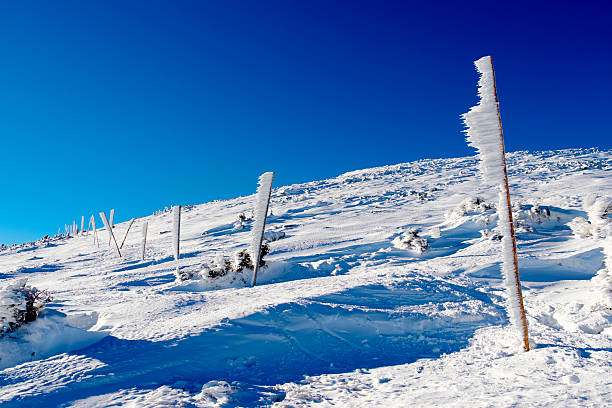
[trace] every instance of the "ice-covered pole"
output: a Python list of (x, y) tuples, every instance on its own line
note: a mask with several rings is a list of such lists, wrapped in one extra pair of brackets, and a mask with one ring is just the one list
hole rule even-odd
[(109, 234), (109, 241), (113, 243), (119, 256), (121, 257), (121, 253), (111, 227), (109, 222), (104, 212), (99, 213), (104, 225), (107, 229)]
[(180, 255), (180, 232), (181, 206), (172, 206), (173, 222), (173, 241), (174, 257), (177, 264), (177, 270), (178, 268), (178, 263)]
[(99, 242), (99, 239), (97, 235), (97, 229), (95, 219), (95, 217), (92, 213), (90, 220), (91, 227), (93, 232), (94, 244), (97, 242), (98, 249), (100, 244)]
[(84, 232), (84, 214), (81, 218), (81, 226), (80, 231), (82, 235)]
[(122, 249), (127, 237), (131, 227), (135, 220), (135, 218), (132, 218), (129, 224), (123, 239), (121, 244), (119, 248)]
[[(108, 220), (111, 231), (112, 231), (114, 220), (114, 209), (111, 209), (110, 212), (109, 218)], [(109, 246), (111, 245), (111, 241), (109, 236)]]
[(252, 286), (255, 286), (261, 259), (261, 247), (263, 240), (272, 186), (274, 176), (274, 172), (266, 172), (260, 176), (256, 199), (254, 214), (255, 220), (252, 232), (252, 241), (251, 250), (254, 268)]
[(502, 271), (508, 291), (508, 303), (507, 307), (511, 322), (519, 332), (523, 340), (524, 351), (530, 350), (527, 324), (519, 275), (517, 252), (509, 189), (502, 127), (492, 59), (489, 55), (474, 62), (480, 74), (478, 93), (480, 97), (479, 103), (462, 116), (467, 127), (466, 131), (468, 144), (476, 148), (480, 159), (479, 167), (486, 182), (498, 186), (499, 190), (499, 204), (497, 210), (499, 221), (499, 228), (502, 235), (502, 250), (503, 254)]
[(142, 243), (141, 245), (142, 257), (143, 262), (145, 258), (146, 243), (147, 233), (148, 226), (148, 222), (145, 221), (143, 225), (142, 234)]

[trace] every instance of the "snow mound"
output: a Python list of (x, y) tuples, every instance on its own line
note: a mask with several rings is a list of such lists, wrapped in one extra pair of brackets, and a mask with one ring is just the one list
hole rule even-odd
[(40, 360), (54, 355), (84, 348), (99, 341), (108, 334), (104, 332), (91, 332), (69, 325), (64, 314), (50, 309), (42, 313), (37, 320), (21, 327), (12, 333), (3, 336), (0, 340), (0, 369), (2, 369), (33, 360)]

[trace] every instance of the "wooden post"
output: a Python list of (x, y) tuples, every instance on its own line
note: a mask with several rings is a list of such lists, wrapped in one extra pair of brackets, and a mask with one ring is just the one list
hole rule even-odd
[(81, 228), (80, 230), (82, 235), (84, 231), (84, 216), (82, 216), (81, 221)]
[(144, 262), (145, 256), (146, 242), (148, 226), (148, 222), (145, 221), (143, 225), (142, 234), (142, 259)]
[(104, 224), (108, 231), (109, 235), (109, 240), (114, 243), (114, 245), (119, 256), (121, 257), (121, 253), (113, 233), (112, 228), (111, 228), (108, 220), (104, 212), (99, 212), (100, 216)]
[(515, 234), (513, 222), (512, 209), (509, 190), (509, 186), (506, 163), (505, 156), (504, 140), (499, 103), (496, 86), (495, 75), (493, 67), (492, 58), (491, 59), (491, 67), (493, 75), (493, 83), (495, 100), (497, 107), (497, 114), (499, 123), (502, 153), (502, 157), (504, 172), (505, 182), (503, 187), (505, 191), (508, 209), (508, 217), (510, 225), (511, 237), (513, 252), (513, 263), (515, 276), (517, 284), (518, 302), (519, 302), (521, 317), (523, 332), (523, 344), (525, 351), (529, 351), (530, 349), (527, 323), (519, 274), (517, 250)]
[(120, 248), (121, 250), (124, 244), (130, 229), (135, 220), (135, 218), (132, 218), (129, 224), (124, 237), (120, 246)]

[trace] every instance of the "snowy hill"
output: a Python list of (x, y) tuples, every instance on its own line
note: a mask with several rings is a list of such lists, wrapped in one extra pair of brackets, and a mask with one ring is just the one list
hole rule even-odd
[[(482, 187), (475, 158), (429, 160), (350, 172), (329, 180), (274, 188), (266, 231), (271, 251), (253, 289), (236, 276), (176, 281), (171, 239), (172, 218), (169, 212), (136, 219), (120, 257), (108, 247), (106, 231), (98, 230), (101, 246), (94, 245), (92, 234), (0, 250), (0, 287), (21, 278), (55, 297), (37, 320), (0, 339), (0, 402), (5, 406), (201, 406), (521, 406), (603, 406), (612, 404), (612, 312), (605, 307), (604, 280), (592, 278), (604, 268), (603, 236), (585, 236), (567, 225), (578, 217), (588, 219), (593, 199), (612, 192), (612, 152), (588, 149), (530, 153), (518, 151), (507, 156), (517, 231), (520, 269), (533, 350), (522, 354), (510, 329), (504, 305), (495, 212), (496, 192)], [(249, 196), (183, 208), (180, 269), (196, 273), (220, 255), (228, 256), (249, 246), (253, 196)], [(147, 257), (140, 261), (140, 228), (148, 220)], [(115, 225), (115, 234), (122, 239), (128, 223)]]

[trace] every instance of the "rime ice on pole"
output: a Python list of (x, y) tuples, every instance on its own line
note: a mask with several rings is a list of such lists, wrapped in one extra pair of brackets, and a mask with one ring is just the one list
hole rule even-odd
[(507, 307), (510, 321), (523, 338), (525, 349), (529, 350), (526, 320), (524, 314), (521, 289), (518, 277), (518, 269), (514, 233), (512, 224), (503, 139), (495, 82), (495, 78), (491, 56), (485, 56), (474, 62), (480, 74), (478, 93), (480, 97), (479, 103), (462, 116), (467, 127), (466, 131), (468, 144), (477, 149), (479, 158), (479, 168), (485, 182), (499, 187), (499, 204), (497, 210), (499, 218), (499, 228), (502, 235), (502, 252), (503, 260), (501, 268), (508, 293), (508, 300)]
[(107, 230), (109, 235), (109, 246), (111, 244), (110, 243), (114, 243), (115, 248), (119, 256), (120, 257), (121, 257), (121, 253), (118, 245), (114, 236), (112, 229), (108, 220), (104, 212), (100, 212), (99, 214), (103, 222), (103, 223)]
[(272, 185), (274, 176), (274, 172), (266, 172), (259, 177), (259, 185), (257, 190), (254, 214), (255, 222), (254, 220), (251, 248), (254, 270), (252, 285), (256, 284), (257, 275), (259, 267), (261, 251), (261, 246), (263, 239)]
[(180, 226), (181, 210), (181, 206), (172, 206), (173, 222), (173, 242), (174, 256), (176, 261), (178, 261), (180, 256)]
[(143, 224), (142, 233), (141, 251), (142, 255), (142, 259), (144, 262), (145, 257), (146, 247), (146, 241), (148, 226), (148, 222), (145, 221)]

